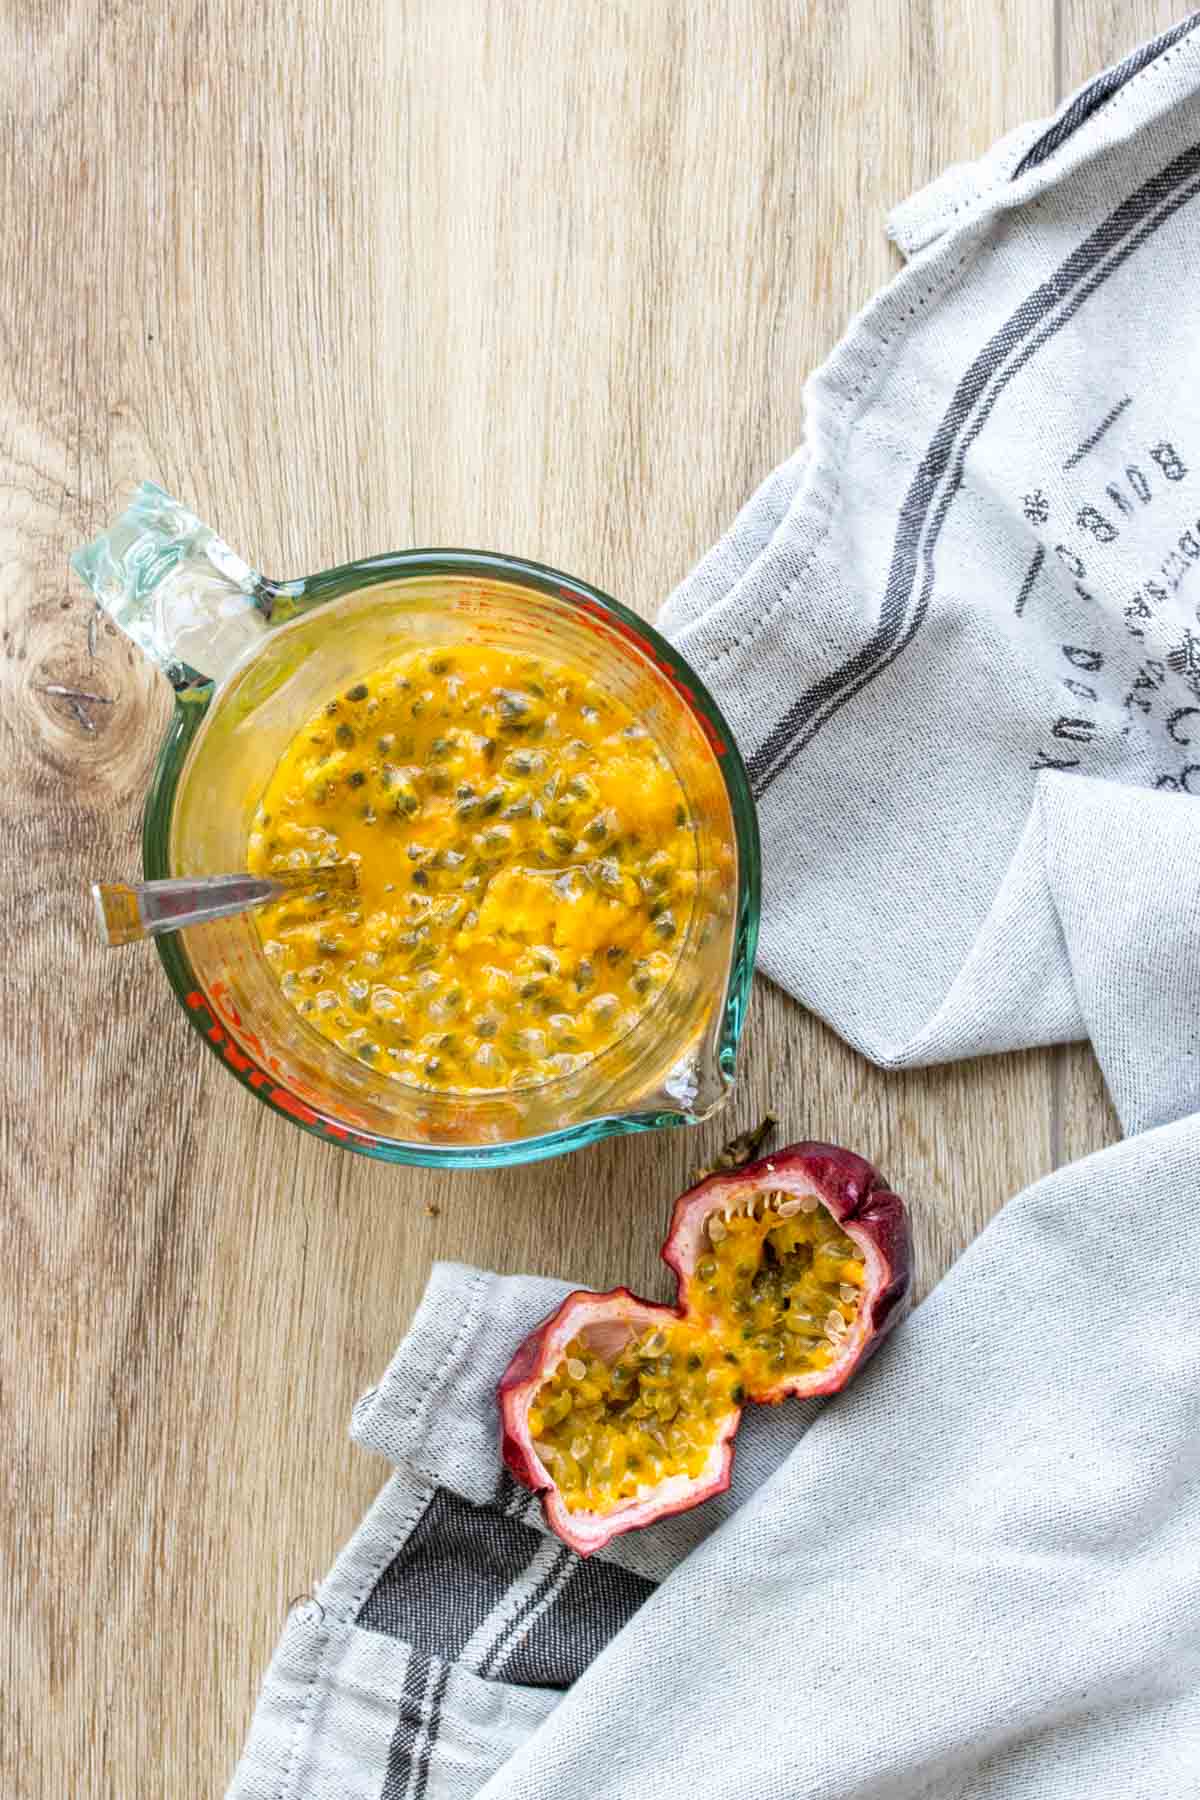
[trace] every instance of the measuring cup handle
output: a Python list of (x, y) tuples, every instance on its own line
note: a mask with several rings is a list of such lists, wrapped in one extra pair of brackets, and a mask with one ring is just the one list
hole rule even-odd
[(177, 690), (208, 682), (219, 683), (269, 629), (275, 585), (268, 582), (192, 512), (153, 483), (140, 485), (131, 504), (105, 532), (71, 556), (71, 564), (104, 609), (147, 657), (166, 674)]

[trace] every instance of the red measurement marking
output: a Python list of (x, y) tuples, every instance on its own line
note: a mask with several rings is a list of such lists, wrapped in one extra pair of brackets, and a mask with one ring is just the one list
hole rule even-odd
[(229, 995), (227, 986), (222, 980), (214, 983), (214, 1000), (210, 1003), (212, 1010), (225, 1020), (230, 1028), (239, 1032), (243, 1043), (255, 1053), (263, 1063), (279, 1072), (281, 1067), (277, 1059), (267, 1053), (257, 1035), (242, 1023), (240, 1014)]
[(307, 1103), (282, 1086), (275, 1086), (268, 1095), (268, 1099), (281, 1110), (304, 1123), (325, 1128), (326, 1123)]
[[(204, 1034), (216, 1045), (222, 1047), (224, 1059), (246, 1086), (256, 1091), (269, 1090), (264, 1097), (277, 1109), (337, 1141), (352, 1141), (364, 1147), (372, 1147), (378, 1140), (351, 1132), (320, 1114), (301, 1097), (282, 1085), (230, 1042), (221, 1023), (217, 1003), (201, 990), (192, 990), (185, 997), (185, 1005), (192, 1011), (207, 1015), (209, 1022)], [(226, 997), (225, 1006), (232, 1019), (239, 1020), (236, 1007)], [(245, 1032), (245, 1039), (259, 1048), (257, 1038), (250, 1032)]]

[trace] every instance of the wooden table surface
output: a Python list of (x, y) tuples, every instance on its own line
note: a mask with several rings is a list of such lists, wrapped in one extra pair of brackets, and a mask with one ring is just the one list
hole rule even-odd
[(757, 985), (737, 1102), (705, 1131), (615, 1143), (533, 1170), (455, 1175), (388, 1169), (320, 1145), (261, 1108), (200, 1049), (148, 949), (106, 953), (95, 941), (85, 883), (138, 870), (141, 798), (169, 708), (165, 685), (94, 610), (65, 562), (147, 476), (189, 501), (260, 568), (286, 576), (383, 549), (447, 542), (514, 550), (578, 573), (649, 614), (800, 434), (802, 381), (895, 264), (882, 227), (890, 203), (1031, 116), (1184, 10), (1166, 0), (609, 0), (186, 1), (171, 8), (29, 0), (3, 9), (0, 427), (6, 1080), (0, 1330), (4, 1431), (0, 1793), (43, 1800), (219, 1795), (287, 1605), (323, 1572), (382, 1482), (385, 1468), (348, 1443), (347, 1414), (400, 1338), (434, 1257), (663, 1290), (655, 1252), (669, 1200), (716, 1143), (773, 1106), (790, 1136), (834, 1137), (870, 1154), (913, 1201), (923, 1292), (1013, 1190), (1117, 1134), (1090, 1052), (1070, 1048), (899, 1076), (875, 1072), (779, 992)]

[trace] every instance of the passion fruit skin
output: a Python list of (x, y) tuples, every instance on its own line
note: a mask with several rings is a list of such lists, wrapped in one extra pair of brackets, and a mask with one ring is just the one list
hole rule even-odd
[(753, 1196), (772, 1194), (806, 1195), (814, 1193), (847, 1235), (862, 1247), (868, 1273), (858, 1322), (843, 1354), (825, 1371), (786, 1380), (754, 1396), (755, 1402), (774, 1404), (791, 1397), (812, 1397), (840, 1391), (911, 1307), (912, 1242), (905, 1205), (875, 1167), (854, 1152), (819, 1142), (800, 1142), (737, 1169), (709, 1175), (679, 1197), (660, 1256), (676, 1277), (678, 1307), (685, 1310), (687, 1286), (701, 1253), (707, 1221), (714, 1214), (736, 1209)]
[(801, 1142), (732, 1170), (709, 1174), (678, 1198), (661, 1256), (676, 1278), (675, 1307), (644, 1301), (623, 1286), (601, 1294), (579, 1289), (520, 1344), (498, 1386), (503, 1461), (516, 1479), (539, 1495), (550, 1528), (582, 1555), (591, 1554), (622, 1533), (688, 1509), (729, 1488), (742, 1407), (734, 1407), (722, 1424), (703, 1473), (698, 1477), (668, 1476), (646, 1495), (602, 1513), (569, 1510), (539, 1456), (527, 1421), (530, 1405), (576, 1335), (612, 1329), (616, 1336), (697, 1316), (689, 1307), (688, 1286), (704, 1248), (708, 1219), (762, 1203), (768, 1197), (817, 1198), (861, 1250), (866, 1270), (859, 1315), (841, 1353), (829, 1367), (788, 1378), (750, 1397), (757, 1403), (777, 1404), (787, 1398), (831, 1394), (843, 1388), (906, 1313), (911, 1301), (911, 1242), (905, 1205), (873, 1166), (855, 1153), (825, 1143)]
[(734, 1408), (723, 1422), (704, 1473), (699, 1478), (673, 1477), (660, 1484), (646, 1501), (629, 1503), (606, 1514), (570, 1511), (563, 1502), (553, 1478), (538, 1455), (528, 1424), (528, 1411), (549, 1370), (556, 1365), (570, 1340), (589, 1330), (629, 1326), (638, 1329), (677, 1322), (683, 1315), (679, 1309), (644, 1301), (622, 1286), (603, 1294), (580, 1290), (567, 1296), (553, 1313), (523, 1341), (498, 1384), (503, 1462), (517, 1480), (541, 1496), (543, 1511), (551, 1530), (582, 1555), (589, 1555), (623, 1532), (688, 1509), (728, 1488), (732, 1475), (733, 1443), (743, 1409)]

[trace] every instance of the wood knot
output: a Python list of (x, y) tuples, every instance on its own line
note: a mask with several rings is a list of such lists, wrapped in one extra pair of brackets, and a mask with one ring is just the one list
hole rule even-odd
[(84, 734), (94, 735), (105, 717), (103, 709), (112, 707), (115, 703), (111, 697), (95, 690), (93, 686), (79, 687), (55, 681), (48, 681), (36, 686), (35, 691), (42, 695), (58, 717), (71, 717)]

